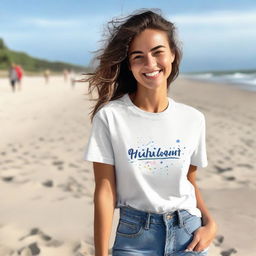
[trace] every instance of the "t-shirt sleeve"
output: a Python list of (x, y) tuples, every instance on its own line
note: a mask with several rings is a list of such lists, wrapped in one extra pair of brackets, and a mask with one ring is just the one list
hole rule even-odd
[(109, 164), (114, 165), (114, 156), (113, 149), (110, 136), (109, 128), (101, 118), (96, 115), (98, 114), (96, 114), (93, 119), (90, 133), (85, 149), (84, 156), (84, 160), (92, 162), (97, 162)]
[(206, 146), (206, 129), (205, 118), (203, 115), (203, 119), (201, 125), (200, 132), (196, 146), (191, 156), (191, 165), (197, 166), (200, 167), (206, 167), (208, 164)]

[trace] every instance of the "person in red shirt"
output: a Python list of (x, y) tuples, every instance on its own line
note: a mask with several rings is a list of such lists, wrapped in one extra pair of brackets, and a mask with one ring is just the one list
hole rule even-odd
[(16, 65), (15, 69), (17, 74), (19, 89), (20, 91), (21, 89), (21, 82), (23, 75), (23, 69), (20, 67), (22, 66)]

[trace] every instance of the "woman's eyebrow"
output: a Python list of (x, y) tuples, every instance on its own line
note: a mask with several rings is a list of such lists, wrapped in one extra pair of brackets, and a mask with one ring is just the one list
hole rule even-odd
[[(150, 49), (150, 53), (151, 52), (160, 48), (164, 47), (165, 49), (165, 46), (161, 45), (157, 45), (159, 46), (153, 47), (154, 48)], [(133, 55), (134, 54), (139, 54), (144, 52), (141, 51), (134, 51), (130, 53), (129, 56)]]

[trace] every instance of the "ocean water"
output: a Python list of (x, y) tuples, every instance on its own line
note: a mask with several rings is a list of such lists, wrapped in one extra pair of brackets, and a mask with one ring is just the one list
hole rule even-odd
[(246, 90), (252, 91), (256, 91), (256, 70), (255, 72), (247, 73), (240, 72), (226, 73), (216, 73), (212, 72), (206, 73), (186, 74), (182, 75), (185, 77), (189, 78), (215, 82), (229, 84), (240, 88)]

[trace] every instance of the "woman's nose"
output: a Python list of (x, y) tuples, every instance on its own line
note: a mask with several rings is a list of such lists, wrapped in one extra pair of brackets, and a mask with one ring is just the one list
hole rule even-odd
[(145, 66), (151, 68), (151, 67), (155, 67), (156, 65), (156, 60), (154, 56), (150, 55), (149, 55), (145, 57)]

